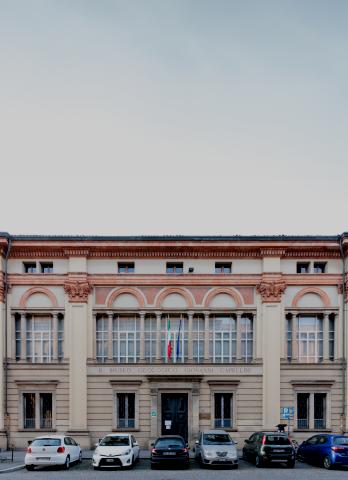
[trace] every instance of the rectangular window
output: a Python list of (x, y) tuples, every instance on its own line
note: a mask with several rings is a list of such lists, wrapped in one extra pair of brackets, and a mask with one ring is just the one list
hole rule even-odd
[(314, 273), (319, 274), (325, 273), (326, 272), (326, 268), (327, 264), (326, 262), (314, 262), (314, 266), (313, 267)]
[(243, 315), (240, 319), (241, 341), (241, 357), (244, 362), (251, 362), (253, 358), (253, 320), (249, 316)]
[(205, 319), (200, 316), (194, 316), (193, 319), (192, 329), (193, 355), (193, 360), (197, 363), (203, 362), (204, 358), (204, 343), (205, 323)]
[(335, 317), (333, 313), (329, 318), (329, 359), (333, 361), (335, 357)]
[(183, 272), (183, 263), (181, 262), (167, 262), (166, 267), (166, 273), (175, 274), (182, 274)]
[(63, 348), (64, 342), (64, 320), (62, 316), (58, 316), (58, 358), (59, 360), (63, 360), (64, 356), (64, 352)]
[(135, 428), (135, 393), (117, 393), (117, 428)]
[(161, 355), (164, 360), (169, 363), (182, 363), (188, 359), (188, 331), (187, 318), (179, 315), (166, 315), (161, 320), (162, 329), (161, 342)]
[(33, 315), (26, 319), (26, 338), (27, 360), (28, 360), (34, 363), (47, 363), (52, 361), (53, 357), (53, 344), (52, 321), (52, 317), (40, 316), (33, 316)]
[(308, 393), (298, 393), (297, 396), (297, 428), (300, 429), (309, 429), (309, 400), (310, 394)]
[(215, 265), (215, 273), (220, 274), (230, 274), (232, 270), (232, 263), (230, 262), (216, 262)]
[(211, 318), (210, 323), (210, 357), (214, 363), (231, 363), (236, 360), (237, 340), (237, 331), (236, 318), (231, 315), (216, 315)]
[(232, 410), (232, 403), (233, 393), (214, 393), (214, 428), (232, 428), (233, 423)]
[(105, 316), (100, 316), (102, 317), (97, 317), (96, 322), (96, 360), (102, 363), (106, 361), (108, 357), (108, 327), (109, 319)]
[(21, 320), (16, 314), (15, 323), (15, 337), (16, 355), (16, 359), (17, 361), (20, 360), (21, 356)]
[(53, 425), (52, 417), (53, 411), (53, 397), (52, 393), (23, 393), (22, 401), (23, 409), (23, 429), (52, 429)]
[(53, 273), (53, 262), (40, 262), (41, 273), (48, 274)]
[(156, 357), (156, 348), (157, 326), (157, 321), (155, 317), (146, 317), (145, 320), (145, 359), (149, 362), (153, 362)]
[(25, 274), (26, 273), (37, 273), (37, 271), (36, 262), (24, 262), (23, 264)]
[(118, 262), (118, 273), (123, 274), (134, 273), (135, 271), (135, 266), (134, 262)]
[(299, 356), (299, 361), (305, 363), (317, 363), (323, 361), (323, 319), (317, 316), (298, 316), (298, 334)]
[(290, 361), (292, 358), (292, 333), (293, 319), (291, 316), (287, 315), (286, 320), (286, 349), (287, 359)]
[(321, 430), (326, 428), (326, 393), (314, 393), (314, 429), (316, 429)]
[(297, 262), (297, 273), (302, 274), (310, 273), (309, 272), (310, 266), (310, 262)]
[(139, 319), (136, 317), (119, 316), (113, 319), (113, 328), (112, 332), (113, 346), (113, 360), (119, 363), (135, 363), (139, 360), (140, 350), (140, 338)]

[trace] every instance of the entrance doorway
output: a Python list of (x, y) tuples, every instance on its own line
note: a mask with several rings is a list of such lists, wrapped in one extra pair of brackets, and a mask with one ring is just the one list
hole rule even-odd
[(162, 405), (162, 425), (161, 427), (162, 435), (181, 435), (187, 442), (188, 438), (188, 393), (162, 393), (161, 401)]

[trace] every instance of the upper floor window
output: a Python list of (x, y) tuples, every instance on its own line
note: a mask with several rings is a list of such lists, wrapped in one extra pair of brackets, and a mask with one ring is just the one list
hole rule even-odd
[(198, 363), (203, 362), (204, 358), (204, 343), (205, 325), (205, 321), (203, 316), (194, 316), (192, 326), (192, 340), (193, 360)]
[(235, 317), (231, 315), (218, 315), (212, 317), (210, 321), (210, 356), (213, 360), (213, 362), (220, 363), (230, 363), (236, 360), (237, 356), (237, 322)]
[(326, 272), (326, 268), (327, 264), (326, 262), (314, 262), (313, 269), (314, 267), (314, 273), (319, 274), (324, 273)]
[(172, 363), (184, 362), (188, 356), (188, 333), (187, 318), (181, 315), (166, 315), (161, 319), (162, 331), (161, 350), (162, 358), (167, 362), (174, 362)]
[(26, 273), (37, 273), (37, 267), (36, 262), (24, 262), (23, 264), (25, 274)]
[(182, 274), (183, 272), (183, 262), (167, 262), (166, 265), (166, 273), (177, 274)]
[(297, 273), (304, 274), (309, 273), (310, 267), (310, 262), (297, 262)]
[(232, 263), (230, 262), (216, 262), (215, 265), (215, 273), (222, 274), (230, 274), (232, 270)]
[(119, 363), (134, 363), (139, 360), (140, 350), (140, 336), (139, 321), (136, 316), (118, 316), (113, 318), (112, 331), (113, 357), (114, 360)]
[(156, 344), (157, 330), (157, 326), (156, 317), (153, 316), (145, 318), (145, 340), (144, 338), (145, 344), (145, 359), (150, 362), (154, 361), (156, 357)]
[(298, 316), (298, 337), (299, 357), (299, 361), (306, 363), (315, 363), (323, 361), (323, 319), (318, 316)]
[(245, 315), (240, 318), (241, 342), (241, 358), (246, 362), (250, 362), (253, 357), (253, 323), (252, 318)]
[(118, 262), (118, 273), (134, 273), (135, 271), (135, 266), (134, 262)]
[(40, 262), (40, 266), (41, 272), (42, 273), (46, 274), (53, 273), (53, 262)]

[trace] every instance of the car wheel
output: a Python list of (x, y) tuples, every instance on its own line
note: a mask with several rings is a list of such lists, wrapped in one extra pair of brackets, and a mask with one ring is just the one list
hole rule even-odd
[(78, 460), (78, 464), (79, 462), (81, 465), (82, 461), (82, 452), (80, 452)]
[(98, 466), (94, 466), (94, 468), (93, 466), (94, 470), (98, 470), (101, 468)]
[(197, 458), (199, 458), (198, 462), (200, 466), (200, 468), (204, 468), (202, 469), (206, 468), (206, 464), (205, 464), (201, 455)]
[(263, 466), (263, 461), (258, 454), (255, 459), (255, 464), (257, 468), (262, 468)]
[(64, 469), (67, 470), (70, 468), (70, 458), (71, 457), (67, 456), (64, 464)]
[(286, 465), (287, 465), (287, 468), (294, 468), (295, 466), (295, 460), (289, 460)]
[(151, 463), (150, 467), (153, 471), (154, 470), (156, 469), (156, 465), (155, 465)]
[(328, 470), (332, 469), (333, 465), (332, 461), (329, 455), (328, 455), (324, 457), (323, 462), (323, 467)]
[(33, 466), (35, 465), (26, 465), (26, 469), (29, 471), (33, 471), (35, 467)]
[(242, 458), (245, 462), (246, 460), (247, 462), (248, 458), (246, 453), (243, 448), (242, 454)]
[(129, 469), (133, 469), (135, 465), (135, 459), (133, 454), (132, 458), (131, 465), (130, 463)]

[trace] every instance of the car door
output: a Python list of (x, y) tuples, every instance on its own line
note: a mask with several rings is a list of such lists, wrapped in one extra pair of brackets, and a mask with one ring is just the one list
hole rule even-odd
[(253, 450), (254, 448), (254, 444), (257, 434), (253, 434), (248, 440), (245, 444), (244, 449), (245, 447), (245, 452), (247, 457), (250, 458), (254, 456)]
[(323, 458), (327, 455), (327, 448), (326, 448), (329, 444), (329, 437), (326, 435), (318, 435), (316, 443), (313, 446), (313, 455), (312, 453), (313, 458), (313, 462), (317, 463), (322, 462)]
[(71, 443), (70, 437), (65, 437), (64, 440), (64, 444), (67, 455), (69, 455), (70, 459), (70, 462), (73, 462), (74, 460), (74, 454)]
[(137, 459), (139, 456), (140, 448), (138, 444), (138, 443), (133, 435), (132, 434), (131, 439), (132, 445), (135, 459)]
[(74, 461), (77, 461), (79, 458), (80, 449), (78, 444), (76, 442), (72, 437), (69, 437), (70, 439), (71, 446), (73, 458)]
[(318, 435), (316, 435), (307, 440), (304, 450), (305, 452), (305, 457), (304, 455), (305, 460), (311, 463), (314, 461), (315, 457), (315, 446), (318, 440)]
[(201, 449), (202, 439), (202, 433), (200, 433), (198, 438), (198, 442), (195, 445), (195, 458), (199, 458), (200, 453)]

